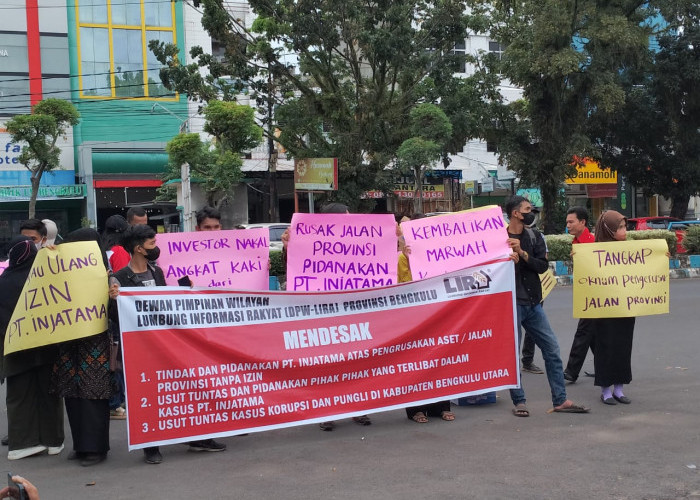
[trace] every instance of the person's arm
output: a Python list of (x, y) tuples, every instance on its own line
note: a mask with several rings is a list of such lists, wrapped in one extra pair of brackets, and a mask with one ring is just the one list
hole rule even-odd
[[(548, 262), (546, 256), (546, 247), (544, 241), (544, 239), (535, 235), (535, 246), (529, 250), (520, 249), (523, 250), (519, 254), (521, 263), (539, 274), (546, 272), (548, 268)], [(530, 245), (528, 242), (527, 246), (529, 249)], [(529, 235), (525, 235), (529, 239)]]

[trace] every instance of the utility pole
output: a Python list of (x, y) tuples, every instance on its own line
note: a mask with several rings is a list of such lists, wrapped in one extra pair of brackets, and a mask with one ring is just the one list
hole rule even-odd
[(268, 159), (269, 206), (269, 214), (270, 222), (279, 222), (278, 203), (278, 197), (276, 181), (276, 173), (278, 153), (273, 140), (274, 135), (273, 120), (273, 105), (274, 87), (272, 74), (268, 64), (268, 104), (267, 115), (268, 149), (269, 158)]

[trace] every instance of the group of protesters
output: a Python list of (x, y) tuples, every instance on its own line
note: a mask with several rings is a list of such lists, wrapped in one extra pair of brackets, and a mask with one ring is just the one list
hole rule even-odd
[[(130, 208), (125, 218), (116, 214), (107, 219), (102, 234), (89, 227), (67, 233), (60, 243), (95, 241), (100, 245), (102, 260), (109, 276), (109, 328), (103, 332), (76, 340), (7, 354), (0, 352), (0, 376), (7, 381), (8, 436), (2, 443), (8, 445), (8, 459), (15, 460), (43, 453), (58, 455), (64, 450), (64, 404), (73, 440), (73, 449), (68, 458), (88, 467), (103, 462), (109, 450), (109, 419), (125, 419), (127, 411), (119, 348), (119, 328), (116, 301), (120, 287), (165, 286), (163, 271), (156, 265), (159, 255), (155, 231), (148, 225), (147, 214), (142, 208)], [(551, 390), (552, 413), (588, 413), (588, 408), (567, 398), (566, 382), (576, 382), (589, 347), (594, 353), (595, 385), (601, 387), (601, 399), (604, 404), (631, 403), (622, 388), (631, 381), (631, 354), (634, 318), (580, 319), (567, 365), (563, 366), (557, 339), (544, 311), (539, 275), (548, 269), (546, 244), (541, 234), (531, 227), (535, 219), (532, 205), (525, 198), (514, 196), (506, 202), (508, 243), (515, 269), (515, 295), (518, 325), (542, 352), (545, 367), (542, 371), (529, 360), (525, 367), (536, 373), (545, 373)], [(0, 277), (0, 328), (3, 338), (39, 249), (59, 244), (56, 223), (32, 219), (21, 224), (20, 233), (6, 245), (10, 264)], [(588, 213), (583, 207), (574, 207), (567, 213), (567, 229), (575, 236), (574, 243), (624, 241), (626, 219), (616, 211), (605, 211), (596, 225), (594, 237), (588, 229)], [(406, 408), (408, 418), (417, 423), (427, 423), (430, 416), (451, 422), (455, 417), (448, 401)], [(205, 207), (196, 214), (196, 230), (221, 231), (221, 216), (215, 208)], [(410, 246), (404, 245), (399, 224), (397, 230), (400, 252), (398, 274), (399, 282), (412, 281)], [(528, 418), (529, 412), (523, 385), (510, 390), (514, 416)], [(225, 451), (226, 446), (212, 439), (188, 442), (190, 451)], [(159, 447), (144, 448), (145, 463), (158, 464), (163, 460)], [(324, 207), (322, 213), (349, 213), (347, 206), (332, 202)], [(358, 425), (371, 425), (369, 417), (364, 415), (352, 418)], [(319, 424), (322, 430), (331, 431), (336, 426), (330, 421)], [(289, 242), (289, 233), (283, 236), (283, 258)], [(410, 219), (425, 217), (418, 213)]]

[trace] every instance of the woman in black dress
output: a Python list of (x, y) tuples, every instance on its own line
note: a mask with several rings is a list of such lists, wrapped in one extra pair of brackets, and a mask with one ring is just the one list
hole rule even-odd
[[(594, 356), (595, 378), (594, 384), (602, 389), (601, 400), (604, 404), (613, 405), (619, 403), (628, 404), (632, 401), (624, 395), (623, 385), (630, 383), (632, 379), (631, 368), (631, 357), (635, 317), (625, 317), (623, 318), (600, 318), (592, 319), (593, 327), (595, 352)], [(602, 214), (595, 228), (595, 242), (626, 241), (626, 218), (618, 212), (610, 210)]]
[[(109, 401), (113, 388), (109, 363), (110, 357), (110, 334), (108, 330), (98, 334), (59, 344), (59, 353), (53, 368), (52, 390), (59, 396), (64, 398), (73, 441), (73, 452), (69, 455), (69, 459), (78, 460), (81, 466), (89, 466), (97, 464), (105, 460), (109, 448)], [(95, 241), (99, 244), (99, 235), (93, 228), (82, 228), (67, 235), (63, 242)], [(101, 260), (107, 268), (107, 257), (103, 254)], [(108, 289), (108, 283), (105, 279), (105, 296)]]

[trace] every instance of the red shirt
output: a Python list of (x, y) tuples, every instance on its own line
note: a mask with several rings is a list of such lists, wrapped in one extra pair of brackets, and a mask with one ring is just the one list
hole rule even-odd
[(592, 235), (588, 229), (589, 228), (584, 228), (584, 229), (581, 234), (573, 239), (572, 244), (585, 243), (591, 243), (595, 242), (595, 238), (593, 234)]
[(112, 272), (116, 272), (121, 269), (127, 266), (131, 258), (129, 254), (123, 247), (119, 245), (114, 245), (110, 250), (110, 255), (108, 255), (108, 258)]

